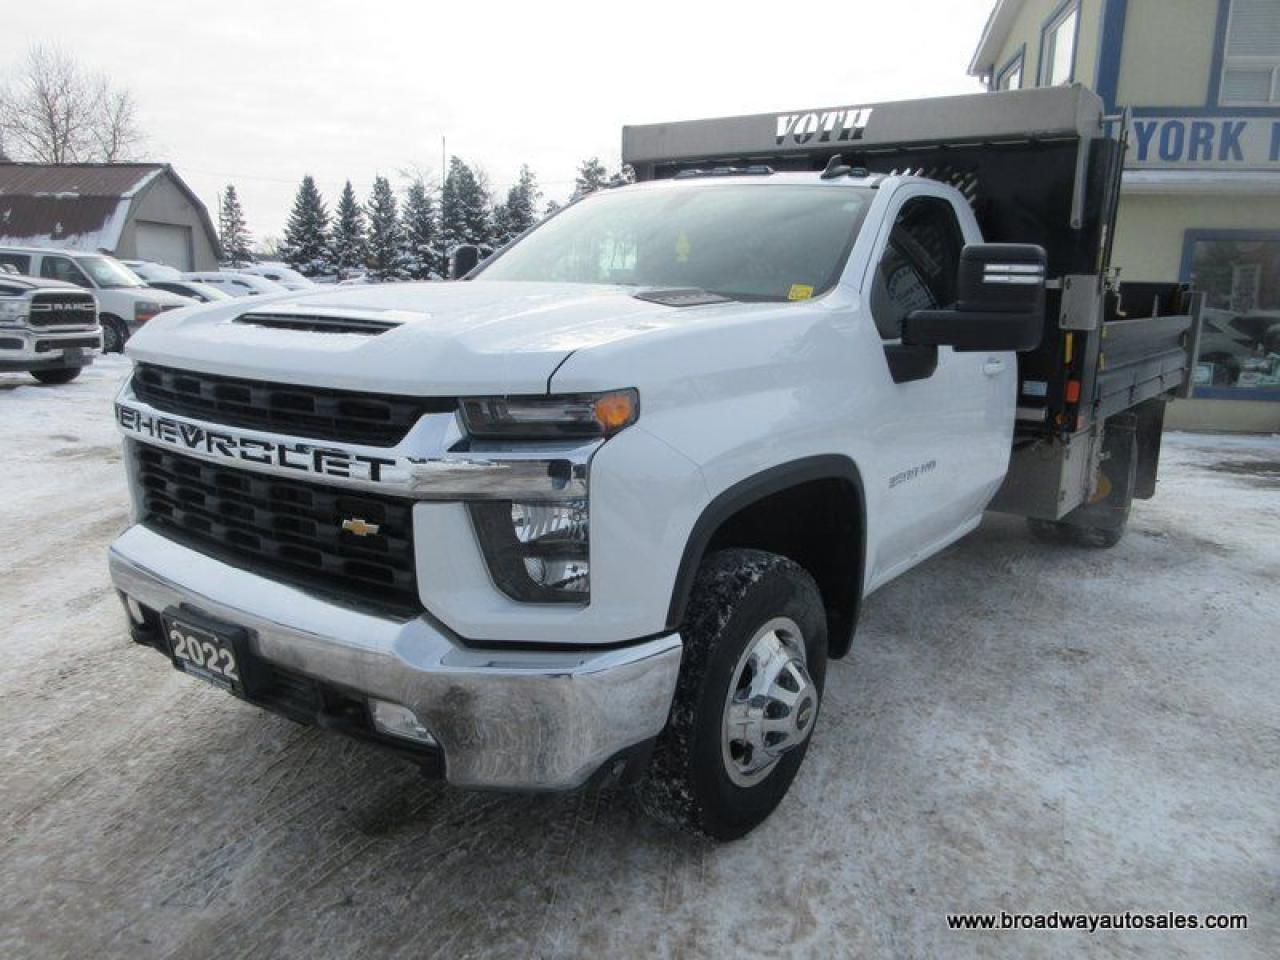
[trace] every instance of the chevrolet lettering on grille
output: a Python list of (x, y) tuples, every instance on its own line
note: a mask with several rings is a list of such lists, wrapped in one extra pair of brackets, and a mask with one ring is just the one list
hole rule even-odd
[(395, 466), (396, 460), (299, 442), (279, 442), (242, 436), (222, 430), (215, 430), (167, 417), (151, 415), (122, 404), (116, 403), (117, 422), (125, 432), (180, 449), (202, 452), (222, 458), (285, 468), (315, 475), (384, 482), (384, 467)]

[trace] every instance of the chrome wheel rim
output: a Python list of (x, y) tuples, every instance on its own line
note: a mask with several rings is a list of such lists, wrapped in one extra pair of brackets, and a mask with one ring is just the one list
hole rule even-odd
[(722, 725), (722, 757), (729, 778), (740, 787), (754, 786), (769, 776), (785, 753), (803, 744), (812, 730), (818, 706), (818, 693), (807, 671), (804, 639), (798, 625), (788, 617), (770, 619), (757, 630), (747, 645), (734, 670), (725, 703)]

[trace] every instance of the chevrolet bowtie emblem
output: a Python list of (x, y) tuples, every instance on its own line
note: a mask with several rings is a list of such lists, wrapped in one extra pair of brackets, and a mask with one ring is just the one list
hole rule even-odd
[(380, 525), (369, 523), (362, 519), (358, 518), (350, 518), (342, 520), (341, 529), (342, 529), (356, 536), (363, 537), (379, 534)]

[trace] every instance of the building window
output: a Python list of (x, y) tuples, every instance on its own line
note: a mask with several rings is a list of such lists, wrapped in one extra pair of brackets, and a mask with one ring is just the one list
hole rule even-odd
[(1198, 387), (1247, 389), (1280, 398), (1280, 231), (1187, 231), (1183, 264), (1183, 279), (1191, 281), (1206, 297), (1199, 362), (1196, 374)]
[(994, 86), (995, 90), (1012, 90), (1021, 89), (1023, 85), (1023, 69), (1025, 57), (1025, 45), (997, 72)]
[(1074, 72), (1076, 40), (1079, 17), (1079, 0), (1073, 0), (1057, 10), (1043, 26), (1041, 38), (1041, 54), (1039, 70), (1039, 86), (1055, 86), (1072, 82)]
[(1231, 0), (1223, 52), (1223, 64), (1219, 100), (1223, 104), (1247, 104), (1260, 105), (1280, 103), (1280, 0)]

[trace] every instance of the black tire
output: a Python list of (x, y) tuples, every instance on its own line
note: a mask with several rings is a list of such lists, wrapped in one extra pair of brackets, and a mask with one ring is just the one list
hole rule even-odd
[(79, 366), (71, 367), (36, 370), (31, 371), (33, 377), (43, 384), (56, 385), (70, 382), (79, 376), (83, 368)]
[[(824, 604), (812, 576), (785, 557), (756, 550), (732, 549), (711, 554), (698, 571), (681, 635), (686, 645), (669, 722), (657, 742), (651, 766), (637, 788), (642, 807), (663, 822), (724, 841), (740, 838), (766, 819), (781, 802), (803, 761), (817, 717), (826, 671), (828, 639)], [(764, 778), (745, 786), (734, 780), (726, 722), (731, 685), (745, 667), (747, 648), (770, 623), (784, 620), (798, 628), (800, 636), (792, 638), (797, 651), (802, 645), (811, 686), (792, 712), (768, 714), (772, 717), (791, 718), (804, 737), (756, 775)], [(779, 637), (790, 629), (775, 631)]]
[(1096, 527), (1076, 526), (1068, 527), (1070, 541), (1077, 546), (1094, 549), (1108, 549), (1117, 545), (1124, 536), (1127, 526), (1127, 519), (1124, 526), (1116, 527)]
[(1069, 535), (1065, 524), (1034, 518), (1026, 518), (1028, 529), (1034, 539), (1043, 543), (1058, 545), (1068, 541)]
[(101, 321), (103, 340), (103, 353), (122, 353), (128, 338), (128, 331), (126, 325), (120, 320), (113, 316), (102, 316)]

